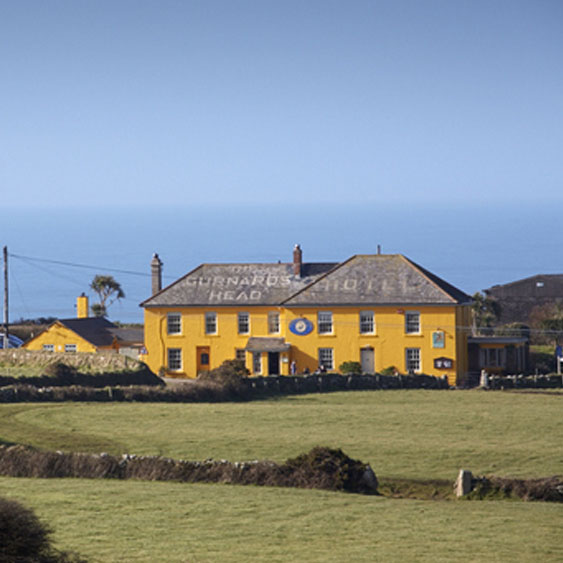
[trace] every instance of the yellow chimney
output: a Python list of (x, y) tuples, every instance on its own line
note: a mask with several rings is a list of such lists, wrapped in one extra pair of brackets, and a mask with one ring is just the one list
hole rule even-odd
[(76, 305), (77, 311), (77, 318), (88, 318), (89, 314), (89, 303), (88, 298), (83, 292), (77, 299)]

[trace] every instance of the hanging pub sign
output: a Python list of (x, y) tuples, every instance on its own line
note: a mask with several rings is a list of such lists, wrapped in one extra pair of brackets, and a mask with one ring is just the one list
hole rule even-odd
[(290, 322), (289, 327), (290, 331), (294, 334), (299, 335), (306, 335), (313, 331), (313, 323), (307, 319), (303, 318), (297, 318)]
[(445, 346), (445, 335), (444, 331), (438, 330), (440, 331), (434, 331), (432, 334), (432, 347), (435, 348), (444, 348)]
[(453, 365), (453, 360), (449, 358), (444, 357), (434, 358), (434, 368), (437, 369), (452, 369)]

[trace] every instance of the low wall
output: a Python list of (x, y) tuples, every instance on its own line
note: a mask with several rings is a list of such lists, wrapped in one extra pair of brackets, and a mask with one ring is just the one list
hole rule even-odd
[[(190, 380), (185, 383), (166, 387), (129, 385), (121, 387), (80, 386), (76, 385), (39, 387), (31, 385), (12, 385), (0, 387), (0, 403), (29, 402), (57, 402), (66, 401), (89, 402), (130, 402), (218, 402), (259, 400), (272, 396), (357, 390), (412, 389), (449, 389), (446, 379), (423, 375), (409, 376), (372, 376), (327, 374), (302, 377), (295, 376), (244, 378), (225, 384), (214, 381)], [(101, 376), (91, 376), (99, 381)]]
[(547, 374), (545, 375), (529, 375), (531, 376), (517, 375), (500, 376), (492, 375), (488, 376), (488, 387), (491, 389), (515, 389), (520, 388), (524, 389), (529, 388), (559, 388), (563, 387), (563, 376), (555, 374)]
[(79, 371), (96, 371), (100, 372), (109, 371), (132, 370), (141, 365), (141, 362), (127, 356), (114, 352), (78, 353), (62, 353), (27, 350), (22, 348), (16, 349), (0, 349), (0, 364), (4, 365), (17, 367), (22, 366), (46, 366), (54, 363), (61, 362), (67, 365), (74, 367)]

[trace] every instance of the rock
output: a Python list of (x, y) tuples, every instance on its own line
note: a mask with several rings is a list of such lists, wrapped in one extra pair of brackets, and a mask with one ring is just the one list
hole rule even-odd
[(454, 491), (457, 497), (463, 496), (471, 492), (472, 488), (472, 483), (473, 477), (471, 471), (461, 469), (454, 485)]

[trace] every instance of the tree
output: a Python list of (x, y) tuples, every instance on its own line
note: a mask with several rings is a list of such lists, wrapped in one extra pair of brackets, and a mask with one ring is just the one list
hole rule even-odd
[(104, 275), (96, 275), (90, 285), (91, 289), (98, 295), (99, 303), (92, 305), (91, 309), (96, 317), (102, 317), (107, 315), (107, 308), (117, 299), (125, 298), (125, 294), (122, 289), (120, 284), (112, 276)]
[(559, 302), (552, 302), (533, 308), (530, 314), (530, 321), (532, 326), (538, 332), (535, 336), (535, 341), (546, 343), (552, 341), (556, 347), (563, 337), (563, 304)]
[(479, 292), (477, 292), (472, 296), (473, 302), (472, 307), (473, 329), (473, 333), (475, 336), (479, 332), (491, 332), (486, 330), (491, 328), (498, 320), (500, 313), (500, 306), (498, 302), (490, 297), (486, 296)]

